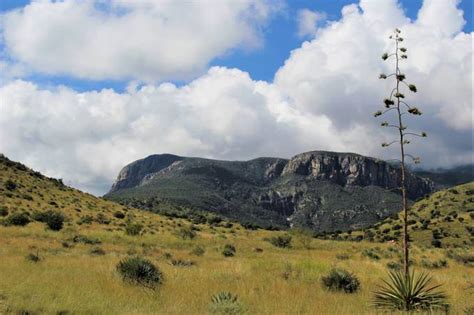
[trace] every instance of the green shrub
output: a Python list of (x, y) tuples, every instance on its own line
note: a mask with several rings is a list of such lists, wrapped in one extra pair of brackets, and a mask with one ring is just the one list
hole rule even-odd
[(190, 240), (195, 238), (197, 235), (192, 226), (187, 226), (189, 227), (183, 227), (177, 230), (176, 235), (184, 240), (190, 239)]
[(76, 243), (81, 243), (91, 245), (101, 244), (101, 241), (98, 239), (89, 237), (82, 235), (75, 235), (72, 239), (73, 242)]
[(101, 255), (105, 255), (105, 251), (102, 248), (98, 246), (95, 246), (91, 248), (90, 253), (91, 254), (101, 256)]
[(220, 293), (213, 295), (211, 298), (210, 312), (213, 314), (219, 314), (234, 315), (239, 314), (243, 312), (243, 308), (241, 304), (238, 300), (238, 296), (233, 294), (229, 292), (220, 292)]
[(380, 260), (380, 257), (376, 250), (372, 248), (368, 249), (364, 249), (362, 252), (362, 256), (367, 257), (374, 260)]
[(346, 293), (354, 293), (360, 289), (360, 283), (357, 277), (353, 274), (343, 269), (332, 269), (327, 276), (322, 276), (322, 282), (323, 286), (332, 291), (343, 291)]
[(4, 186), (7, 190), (12, 191), (16, 189), (17, 188), (17, 184), (11, 180), (9, 179), (5, 182)]
[(152, 262), (146, 259), (136, 256), (132, 257), (128, 257), (124, 259), (117, 264), (116, 268), (119, 273), (124, 281), (134, 284), (144, 286), (150, 288), (154, 288), (163, 282), (163, 275), (159, 268), (155, 266)]
[(54, 231), (58, 231), (62, 229), (65, 218), (63, 214), (61, 212), (52, 210), (47, 210), (49, 211), (41, 212), (35, 212), (32, 214), (32, 218), (37, 221), (45, 223), (48, 227), (50, 229)]
[(291, 247), (292, 237), (291, 235), (285, 234), (283, 235), (274, 236), (270, 238), (269, 237), (269, 242), (273, 245), (280, 248), (289, 248)]
[(6, 218), (6, 223), (7, 225), (24, 226), (31, 222), (29, 217), (27, 213), (23, 212), (15, 212), (11, 214)]
[(38, 252), (36, 253), (30, 253), (24, 258), (28, 261), (31, 262), (35, 262), (35, 263), (40, 261), (41, 259), (41, 258), (38, 253)]
[(125, 214), (124, 213), (120, 211), (116, 211), (115, 213), (114, 211), (114, 217), (119, 219), (123, 219), (125, 218)]
[(235, 255), (236, 251), (236, 250), (235, 246), (230, 244), (226, 244), (223, 249), (222, 254), (226, 257), (233, 257)]
[(347, 254), (337, 254), (336, 257), (336, 259), (341, 260), (346, 260), (350, 258), (351, 257)]
[(3, 217), (7, 216), (9, 213), (8, 209), (5, 207), (0, 207), (0, 216)]
[(84, 215), (86, 216), (81, 216), (78, 222), (79, 225), (84, 224), (91, 224), (93, 222), (94, 218), (90, 215)]
[(422, 259), (420, 263), (421, 266), (425, 268), (434, 269), (444, 268), (447, 267), (448, 264), (446, 259), (441, 259), (433, 261), (431, 261), (427, 259)]
[(107, 225), (110, 223), (110, 218), (109, 218), (103, 213), (101, 212), (97, 214), (95, 219), (97, 223)]
[(195, 265), (195, 262), (191, 260), (176, 259), (172, 259), (168, 262), (173, 266), (180, 267), (189, 267)]
[(198, 256), (203, 256), (205, 252), (205, 249), (204, 248), (200, 246), (196, 246), (196, 248), (195, 246), (191, 252), (191, 254)]
[(134, 223), (130, 221), (126, 223), (125, 230), (125, 231), (127, 235), (136, 236), (140, 234), (141, 233), (143, 229), (143, 225), (139, 223)]
[(391, 261), (386, 264), (387, 268), (391, 269), (392, 270), (401, 270), (402, 266), (400, 263), (392, 261)]

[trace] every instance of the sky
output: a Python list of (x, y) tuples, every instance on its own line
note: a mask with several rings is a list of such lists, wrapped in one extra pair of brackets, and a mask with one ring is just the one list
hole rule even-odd
[(418, 93), (407, 94), (407, 102), (414, 104), (424, 113), (421, 117), (406, 117), (408, 127), (415, 132), (427, 131), (428, 139), (414, 139), (409, 149), (412, 154), (421, 157), (424, 168), (447, 167), (473, 162), (472, 64), (473, 50), (472, 0), (304, 0), (296, 1), (238, 0), (174, 1), (133, 0), (46, 1), (0, 0), (0, 152), (50, 176), (60, 178), (69, 185), (99, 195), (106, 193), (123, 165), (152, 154), (164, 153), (234, 160), (250, 159), (261, 156), (289, 157), (310, 150), (352, 152), (388, 159), (397, 156), (396, 148), (383, 149), (379, 144), (392, 140), (395, 135), (380, 126), (381, 120), (372, 118), (390, 92), (393, 81), (377, 79), (380, 73), (393, 71), (393, 60), (385, 62), (380, 58), (382, 53), (394, 49), (388, 37), (395, 27), (401, 28), (409, 56), (401, 65), (408, 82), (417, 84)]

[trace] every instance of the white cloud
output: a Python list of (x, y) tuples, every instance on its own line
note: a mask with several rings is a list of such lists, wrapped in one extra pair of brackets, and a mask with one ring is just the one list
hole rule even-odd
[[(472, 161), (472, 80), (473, 34), (462, 33), (460, 28), (464, 22), (456, 7), (457, 0), (445, 0), (440, 10), (438, 1), (425, 1), (418, 20), (409, 21), (395, 0), (362, 0), (359, 4), (343, 7), (343, 17), (318, 30), (315, 38), (294, 50), (275, 76), (273, 83), (252, 80), (247, 72), (215, 66), (193, 81), (180, 87), (169, 83), (140, 85), (132, 81), (124, 94), (108, 90), (79, 93), (68, 88), (44, 89), (32, 83), (19, 80), (0, 87), (0, 151), (52, 176), (61, 177), (75, 186), (102, 194), (124, 164), (154, 153), (170, 153), (228, 159), (243, 159), (265, 156), (289, 157), (294, 154), (314, 149), (356, 152), (372, 156), (389, 157), (392, 153), (381, 148), (379, 143), (391, 139), (372, 117), (389, 90), (389, 82), (377, 80), (378, 74), (392, 68), (379, 57), (383, 51), (390, 48), (387, 36), (396, 25), (402, 29), (410, 58), (401, 65), (409, 81), (417, 84), (420, 93), (409, 96), (408, 100), (418, 105), (425, 114), (420, 118), (408, 118), (408, 127), (429, 132), (429, 139), (417, 142), (413, 153), (421, 156), (427, 166), (445, 166)], [(440, 27), (431, 27), (438, 20)]]
[(176, 1), (170, 0), (150, 1), (138, 0), (134, 1), (120, 0), (105, 2), (99, 0), (83, 1), (66, 0), (62, 1), (37, 0), (23, 8), (5, 13), (1, 18), (4, 41), (7, 50), (17, 61), (26, 65), (39, 72), (51, 74), (64, 74), (87, 79), (137, 79), (149, 81), (157, 81), (167, 79), (186, 79), (204, 72), (209, 62), (214, 58), (222, 55), (236, 48), (252, 49), (261, 45), (261, 29), (273, 14), (281, 8), (281, 3), (264, 0), (213, 0), (207, 6), (195, 1)]
[(317, 24), (326, 19), (325, 13), (314, 11), (307, 9), (302, 9), (298, 11), (297, 22), (298, 20), (298, 37), (312, 37), (316, 34), (317, 28)]

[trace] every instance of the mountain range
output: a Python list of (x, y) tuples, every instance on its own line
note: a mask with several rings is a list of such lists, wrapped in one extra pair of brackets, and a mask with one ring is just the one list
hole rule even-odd
[[(104, 197), (111, 200), (153, 211), (160, 208), (163, 202), (199, 211), (209, 211), (240, 222), (265, 227), (286, 228), (292, 226), (299, 226), (311, 229), (316, 232), (346, 231), (368, 227), (400, 211), (400, 172), (397, 167), (384, 161), (352, 153), (341, 153), (321, 151), (312, 151), (296, 155), (290, 159), (264, 157), (246, 161), (227, 161), (188, 157), (166, 154), (152, 155), (125, 166), (120, 172), (110, 191)], [(410, 200), (415, 200), (435, 190), (435, 184), (432, 180), (407, 172), (407, 190)]]

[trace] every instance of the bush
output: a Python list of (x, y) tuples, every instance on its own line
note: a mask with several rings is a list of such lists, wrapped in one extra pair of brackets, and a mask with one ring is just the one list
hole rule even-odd
[(101, 242), (99, 239), (87, 237), (83, 235), (77, 235), (73, 237), (72, 240), (75, 243), (81, 243), (91, 245), (101, 244)]
[(235, 246), (230, 244), (226, 244), (223, 249), (222, 254), (226, 257), (233, 257), (235, 255), (236, 251), (236, 250)]
[(24, 226), (30, 223), (30, 219), (27, 213), (23, 212), (15, 212), (11, 214), (6, 218), (6, 223), (7, 225)]
[(425, 268), (433, 269), (437, 269), (447, 267), (448, 263), (447, 264), (447, 260), (443, 259), (435, 260), (436, 261), (431, 261), (427, 259), (422, 259), (420, 263), (421, 266)]
[(11, 180), (9, 179), (5, 182), (4, 186), (6, 189), (12, 191), (16, 189), (17, 188), (17, 184)]
[(26, 260), (31, 262), (35, 262), (35, 263), (40, 261), (41, 259), (41, 258), (38, 253), (34, 254), (36, 253), (29, 253), (25, 258)]
[(402, 266), (400, 263), (392, 261), (391, 261), (386, 264), (387, 268), (391, 269), (392, 270), (397, 270), (395, 271), (401, 270)]
[(285, 234), (284, 235), (274, 236), (269, 239), (269, 242), (273, 245), (280, 248), (289, 248), (291, 247), (292, 237), (291, 235)]
[(109, 224), (111, 220), (103, 213), (101, 212), (97, 214), (95, 219), (97, 223), (107, 225)]
[(127, 222), (126, 226), (125, 227), (125, 231), (127, 235), (135, 236), (139, 235), (142, 231), (143, 227), (143, 225), (139, 223)]
[(0, 216), (3, 217), (7, 216), (9, 213), (8, 209), (5, 207), (0, 207)]
[(124, 213), (120, 211), (116, 211), (115, 213), (114, 211), (114, 217), (119, 219), (123, 219), (125, 218), (125, 214)]
[(191, 260), (176, 259), (172, 259), (168, 262), (173, 266), (180, 267), (190, 267), (196, 264), (195, 263), (195, 262)]
[(441, 248), (442, 246), (442, 244), (440, 240), (438, 239), (432, 239), (431, 244), (433, 247), (437, 248)]
[(163, 275), (159, 268), (155, 266), (152, 262), (146, 259), (136, 256), (132, 257), (128, 257), (124, 259), (117, 264), (116, 268), (119, 273), (124, 281), (128, 282), (133, 284), (140, 285), (150, 288), (154, 288), (163, 282)]
[(190, 225), (189, 227), (183, 227), (179, 229), (176, 233), (176, 235), (184, 240), (189, 239), (194, 239), (197, 235), (197, 234)]
[(84, 224), (91, 224), (93, 221), (93, 217), (90, 215), (84, 215), (86, 216), (81, 216), (78, 222), (79, 225)]
[(323, 286), (332, 291), (343, 291), (346, 293), (354, 293), (360, 289), (360, 283), (357, 277), (353, 274), (343, 269), (332, 269), (327, 276), (322, 277), (322, 282)]
[(90, 254), (96, 255), (100, 256), (98, 255), (105, 255), (105, 251), (100, 247), (98, 246), (94, 246), (92, 249), (91, 247)]
[(32, 216), (34, 220), (45, 223), (48, 227), (49, 228), (54, 231), (58, 231), (62, 229), (65, 218), (63, 214), (61, 212), (52, 210), (49, 210), (45, 212), (34, 212)]
[(364, 256), (374, 260), (380, 260), (380, 257), (376, 250), (372, 248), (368, 249), (364, 249), (362, 252), (362, 256)]
[(347, 254), (337, 254), (336, 257), (336, 259), (341, 260), (347, 260), (351, 257)]
[(240, 314), (243, 310), (242, 306), (238, 300), (238, 296), (233, 294), (229, 292), (221, 292), (217, 294), (212, 296), (211, 299), (210, 312), (214, 314), (226, 314), (233, 315)]
[(200, 246), (196, 246), (196, 248), (195, 246), (191, 252), (191, 254), (198, 256), (200, 256), (204, 255), (205, 251), (205, 249), (204, 248)]

